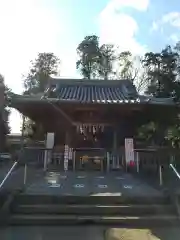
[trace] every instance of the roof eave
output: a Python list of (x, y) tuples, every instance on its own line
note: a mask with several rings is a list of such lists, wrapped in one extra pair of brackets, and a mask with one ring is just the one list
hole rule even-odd
[(40, 103), (45, 104), (49, 102), (50, 103), (70, 104), (85, 104), (90, 105), (94, 104), (103, 105), (107, 104), (114, 105), (132, 105), (136, 104), (145, 105), (167, 106), (174, 106), (179, 107), (180, 105), (174, 102), (173, 99), (169, 99), (162, 101), (156, 98), (149, 98), (147, 97), (143, 98), (139, 98), (130, 100), (114, 101), (105, 101), (107, 100), (102, 101), (102, 100), (91, 102), (79, 101), (75, 99), (66, 99), (48, 98), (44, 98), (37, 96), (33, 95), (35, 96), (23, 95), (13, 94), (10, 101), (10, 107), (12, 107), (16, 108), (17, 104), (20, 103), (26, 103), (33, 104)]

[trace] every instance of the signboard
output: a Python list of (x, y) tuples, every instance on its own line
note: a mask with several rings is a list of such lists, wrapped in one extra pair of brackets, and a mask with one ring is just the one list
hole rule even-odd
[(69, 149), (68, 145), (65, 145), (64, 152), (64, 170), (67, 171), (68, 170), (68, 166), (69, 154)]
[(125, 154), (126, 164), (129, 165), (132, 161), (134, 164), (134, 147), (133, 138), (126, 138), (125, 141)]
[(54, 147), (54, 133), (47, 133), (46, 144), (46, 148), (51, 149)]
[(73, 154), (73, 149), (71, 148), (69, 148), (69, 160), (72, 160)]
[[(54, 147), (54, 133), (47, 133), (46, 140), (46, 148), (51, 149)], [(44, 170), (47, 170), (47, 166), (51, 161), (51, 152), (47, 150), (45, 150), (44, 159)]]

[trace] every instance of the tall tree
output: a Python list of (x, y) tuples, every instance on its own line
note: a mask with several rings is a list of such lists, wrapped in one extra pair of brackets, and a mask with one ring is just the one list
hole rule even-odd
[(114, 77), (115, 72), (114, 71), (114, 65), (117, 59), (116, 51), (114, 45), (108, 44), (103, 44), (99, 49), (99, 55), (97, 67), (100, 78), (105, 79), (103, 80), (108, 80), (109, 78)]
[[(159, 52), (149, 52), (145, 54), (143, 61), (143, 66), (146, 71), (147, 77), (146, 75), (149, 85), (147, 89), (147, 93), (160, 98), (174, 97), (174, 100), (177, 101), (180, 99), (180, 89), (178, 79), (178, 67), (179, 69), (178, 63), (179, 55), (175, 48), (170, 47), (172, 46), (167, 46)], [(179, 128), (180, 130), (179, 117), (174, 114), (171, 119), (167, 118), (163, 122), (159, 120), (156, 124), (154, 124), (155, 127), (152, 133), (153, 133), (152, 139), (156, 142), (161, 143), (167, 140), (174, 146), (180, 146), (177, 142), (177, 139), (179, 142), (180, 137), (179, 132), (180, 134)], [(150, 124), (147, 124), (144, 129), (149, 128)], [(138, 131), (141, 132), (142, 128)], [(160, 115), (158, 119), (161, 119)]]
[(148, 83), (147, 75), (146, 70), (143, 66), (142, 61), (142, 57), (133, 55), (130, 51), (124, 51), (119, 54), (116, 60), (117, 60), (116, 65), (116, 78), (119, 79), (128, 79), (132, 81), (135, 85), (138, 92), (141, 93), (145, 91), (147, 87)]
[(120, 68), (119, 71), (119, 77), (122, 79), (131, 79), (135, 77), (133, 75), (132, 77), (133, 71), (133, 58), (131, 52), (127, 51), (123, 51), (125, 52), (121, 52), (118, 57), (119, 67)]
[(79, 70), (82, 76), (86, 79), (100, 78), (101, 79), (108, 79), (114, 75), (113, 69), (114, 67), (114, 63), (117, 58), (116, 55), (115, 47), (113, 45), (109, 44), (104, 44), (100, 46), (98, 36), (94, 35), (89, 35), (91, 36), (86, 36), (82, 42), (78, 45), (77, 50), (77, 51), (79, 58), (76, 64), (77, 69)]
[(77, 49), (77, 53), (79, 57), (78, 61), (76, 62), (76, 66), (77, 68), (85, 79), (91, 79), (96, 77), (97, 75), (97, 65), (99, 58), (99, 53), (100, 55), (99, 48), (99, 39), (96, 35), (92, 35), (90, 36), (86, 36), (82, 42), (78, 45)]
[(6, 147), (6, 135), (10, 132), (9, 121), (8, 122), (10, 111), (7, 107), (8, 106), (8, 102), (7, 95), (10, 90), (9, 89), (6, 85), (5, 87), (4, 78), (1, 74), (0, 77), (0, 151), (4, 151)]
[[(37, 57), (34, 61), (31, 61), (31, 66), (30, 70), (28, 74), (25, 78), (24, 81), (24, 85), (25, 89), (24, 94), (29, 94), (29, 95), (33, 94), (37, 94), (39, 93), (43, 94), (47, 86), (47, 84), (51, 75), (58, 75), (60, 67), (60, 61), (58, 57), (53, 54), (55, 53), (39, 53)], [(24, 129), (26, 133), (29, 133), (29, 136), (36, 138), (40, 138), (43, 133), (42, 129), (41, 129), (32, 121), (26, 118), (25, 121), (25, 129)]]
[(45, 89), (50, 76), (52, 75), (56, 75), (59, 73), (59, 69), (60, 61), (58, 57), (53, 54), (55, 53), (39, 53), (37, 57), (34, 61), (31, 61), (31, 66), (30, 70), (28, 74), (25, 78), (24, 81), (25, 93), (28, 94), (35, 94), (40, 92), (44, 92)]
[(177, 61), (178, 53), (173, 50), (171, 46), (167, 46), (160, 52), (156, 53), (150, 52), (146, 53), (144, 58), (143, 60), (144, 66), (147, 70), (147, 76), (150, 83), (148, 89), (148, 93), (149, 93), (157, 97), (169, 97), (173, 96), (175, 85), (177, 74), (176, 72), (177, 68)]

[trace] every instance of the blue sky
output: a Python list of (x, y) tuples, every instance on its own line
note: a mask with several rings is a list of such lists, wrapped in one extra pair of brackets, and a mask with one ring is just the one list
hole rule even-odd
[[(180, 4), (178, 0), (164, 1), (166, 0), (5, 0), (0, 0), (0, 28), (1, 32), (0, 45), (0, 73), (4, 75), (6, 82), (14, 92), (19, 93), (22, 91), (22, 75), (27, 73), (30, 65), (29, 62), (36, 57), (38, 52), (51, 51), (60, 57), (61, 61), (61, 77), (71, 78), (80, 76), (76, 70), (76, 48), (78, 44), (86, 35), (97, 34), (100, 38), (100, 43), (113, 43), (118, 46), (123, 50), (129, 50), (136, 54), (142, 54), (146, 51), (157, 51), (167, 44), (173, 44), (180, 39)], [(19, 115), (13, 111), (11, 118), (11, 124), (13, 132), (19, 132), (20, 120)]]

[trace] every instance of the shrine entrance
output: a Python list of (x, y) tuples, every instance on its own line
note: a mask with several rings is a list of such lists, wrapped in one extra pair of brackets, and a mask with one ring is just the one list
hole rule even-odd
[(104, 171), (106, 167), (106, 152), (104, 148), (102, 142), (103, 144), (102, 137), (103, 139), (104, 126), (102, 125), (82, 124), (83, 125), (78, 125), (76, 128), (76, 136), (74, 144), (75, 145), (74, 152), (74, 163), (75, 167), (73, 167), (77, 170), (90, 171)]
[(78, 148), (74, 149), (74, 170), (77, 171), (106, 171), (106, 153), (105, 149), (97, 148)]

